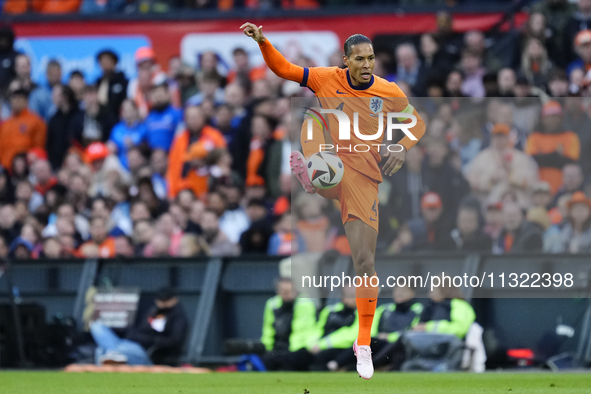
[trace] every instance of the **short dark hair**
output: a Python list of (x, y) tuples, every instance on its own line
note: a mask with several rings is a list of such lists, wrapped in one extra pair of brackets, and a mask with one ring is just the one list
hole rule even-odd
[(161, 301), (168, 301), (176, 297), (176, 295), (173, 289), (169, 288), (160, 288), (155, 297), (156, 300)]
[(78, 77), (82, 79), (84, 79), (84, 75), (82, 71), (80, 70), (74, 70), (70, 73), (69, 78), (70, 79), (72, 79), (74, 77)]
[(54, 58), (50, 60), (49, 61), (47, 64), (47, 68), (54, 66), (56, 66), (61, 68), (61, 63), (56, 59)]
[(349, 57), (351, 54), (352, 50), (352, 46), (364, 43), (372, 44), (371, 40), (367, 37), (361, 34), (354, 34), (347, 39), (344, 44), (344, 50), (345, 56)]
[(19, 88), (14, 90), (10, 93), (10, 97), (14, 97), (18, 96), (23, 97), (28, 99), (29, 96), (29, 92), (26, 90), (22, 88)]

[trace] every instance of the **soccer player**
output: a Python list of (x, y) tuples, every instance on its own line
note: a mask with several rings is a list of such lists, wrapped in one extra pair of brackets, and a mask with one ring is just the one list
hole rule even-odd
[[(307, 132), (306, 121), (302, 127), (303, 153), (293, 151), (290, 158), (292, 171), (308, 193), (318, 193), (326, 198), (339, 199), (343, 222), (357, 276), (367, 277), (356, 290), (356, 301), (359, 318), (358, 337), (353, 346), (357, 359), (357, 371), (362, 378), (370, 379), (374, 373), (370, 345), (371, 330), (379, 288), (371, 279), (375, 275), (374, 262), (378, 231), (378, 185), (382, 180), (379, 164), (383, 161), (382, 169), (386, 175), (391, 175), (398, 171), (404, 162), (406, 151), (416, 144), (425, 132), (425, 124), (399, 87), (395, 84), (373, 75), (375, 56), (371, 40), (357, 33), (345, 40), (343, 61), (347, 69), (321, 67), (305, 68), (290, 63), (277, 51), (263, 34), (262, 27), (247, 22), (239, 28), (258, 43), (267, 66), (278, 76), (298, 83), (309, 88), (316, 94), (322, 108), (342, 110), (352, 120), (354, 112), (359, 114), (359, 129), (361, 134), (372, 135), (376, 133), (379, 112), (393, 112), (413, 114), (418, 122), (409, 130), (416, 139), (406, 136), (391, 149), (388, 143), (382, 158), (377, 146), (367, 152), (355, 152), (351, 147), (360, 144), (382, 144), (382, 136), (370, 141), (361, 139), (353, 133), (348, 141), (339, 141), (338, 122), (332, 121), (328, 127), (321, 130), (314, 129), (312, 141), (305, 139)], [(329, 138), (345, 167), (345, 175), (339, 185), (331, 189), (317, 190), (312, 184), (306, 173), (307, 158), (318, 152)], [(410, 119), (398, 119), (404, 123), (411, 123)], [(373, 115), (367, 115), (369, 110), (373, 111)], [(336, 120), (332, 114), (329, 120)]]

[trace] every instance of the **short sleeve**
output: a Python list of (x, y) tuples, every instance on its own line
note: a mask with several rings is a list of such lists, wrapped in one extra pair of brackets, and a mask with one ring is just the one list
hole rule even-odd
[(300, 85), (303, 87), (307, 87), (315, 93), (319, 92), (319, 91), (323, 85), (334, 72), (337, 67), (313, 67), (309, 68), (305, 67), (304, 70), (304, 75), (302, 81)]
[(388, 85), (388, 96), (392, 101), (392, 112), (398, 112), (413, 113), (415, 109), (411, 106), (407, 97), (400, 87), (394, 82), (390, 82)]

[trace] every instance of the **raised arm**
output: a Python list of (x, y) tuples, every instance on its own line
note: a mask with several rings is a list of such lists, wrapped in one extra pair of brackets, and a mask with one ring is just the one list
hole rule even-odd
[(245, 34), (250, 37), (258, 43), (264, 59), (268, 67), (279, 77), (300, 83), (302, 83), (304, 76), (304, 68), (291, 63), (276, 49), (272, 45), (267, 38), (263, 35), (262, 26), (256, 27), (258, 26), (248, 22), (239, 27), (243, 29)]

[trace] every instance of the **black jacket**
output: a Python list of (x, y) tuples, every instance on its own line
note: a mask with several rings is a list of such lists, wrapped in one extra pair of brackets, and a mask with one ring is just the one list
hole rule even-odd
[[(121, 105), (123, 101), (127, 98), (127, 94), (128, 80), (123, 72), (118, 71), (112, 74), (109, 79), (108, 102), (106, 106), (109, 111), (114, 118), (118, 120), (119, 118)], [(96, 83), (97, 87), (99, 87), (104, 77), (104, 75), (98, 79)]]
[(14, 31), (8, 26), (2, 26), (0, 29), (0, 37), (7, 39), (8, 45), (2, 51), (0, 48), (0, 91), (4, 92), (4, 91), (12, 80), (16, 77), (16, 73), (14, 67), (16, 57), (19, 53), (13, 49), (15, 38)]
[(451, 236), (457, 246), (457, 250), (466, 251), (475, 251), (490, 252), (492, 248), (492, 240), (490, 236), (479, 229), (474, 233), (467, 237), (463, 238), (461, 236), (458, 229), (454, 229), (451, 233)]
[(70, 135), (75, 119), (80, 116), (80, 110), (76, 108), (67, 113), (65, 113), (59, 110), (51, 117), (48, 123), (47, 138), (46, 148), (52, 168), (57, 171), (61, 167), (72, 141), (72, 136)]
[[(542, 234), (543, 232), (542, 228), (538, 225), (529, 221), (524, 221), (520, 227), (515, 231), (512, 246), (510, 252), (541, 251), (543, 246)], [(505, 237), (508, 233), (504, 229), (499, 236), (494, 246), (499, 251), (505, 251)]]
[[(188, 331), (188, 319), (182, 307), (178, 304), (169, 310), (161, 311), (155, 307), (138, 326), (131, 329), (127, 334), (127, 338), (138, 343), (149, 353), (154, 364), (166, 364), (175, 365), (182, 354), (183, 347)], [(153, 329), (150, 323), (154, 318), (164, 318), (166, 321), (163, 332), (159, 332)]]
[[(105, 142), (109, 139), (111, 131), (116, 122), (116, 118), (112, 114), (106, 106), (101, 106), (97, 116), (94, 118), (87, 117), (86, 113), (82, 111), (78, 112), (72, 121), (71, 124), (70, 136), (82, 146), (85, 147), (92, 142), (97, 141)], [(99, 134), (98, 138), (90, 138), (84, 134), (85, 124), (85, 120), (92, 119), (96, 121), (99, 127)]]

